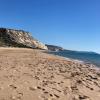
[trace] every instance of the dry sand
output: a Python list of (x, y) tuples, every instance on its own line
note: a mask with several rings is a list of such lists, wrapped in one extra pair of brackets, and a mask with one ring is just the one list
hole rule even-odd
[(49, 54), (44, 53), (38, 50), (27, 49), (15, 48), (0, 48), (0, 100), (100, 100), (100, 72), (99, 68), (98, 70), (90, 66), (93, 66), (91, 65), (86, 65), (78, 62), (67, 60), (63, 58), (54, 56)]

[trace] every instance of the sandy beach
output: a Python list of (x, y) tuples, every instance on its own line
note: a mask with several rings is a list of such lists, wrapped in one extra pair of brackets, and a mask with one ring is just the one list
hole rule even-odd
[(17, 48), (0, 48), (0, 100), (100, 100), (100, 70), (93, 67), (92, 65), (84, 64), (80, 62), (68, 60), (60, 57), (45, 53), (44, 53), (40, 50), (33, 49)]

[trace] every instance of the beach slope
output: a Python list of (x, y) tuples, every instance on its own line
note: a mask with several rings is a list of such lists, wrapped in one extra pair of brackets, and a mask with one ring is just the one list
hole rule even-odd
[(92, 65), (82, 63), (77, 61), (67, 60), (63, 58), (56, 56), (50, 54), (44, 53), (40, 50), (33, 49), (17, 48), (0, 48), (0, 100), (100, 100), (100, 70), (96, 68)]

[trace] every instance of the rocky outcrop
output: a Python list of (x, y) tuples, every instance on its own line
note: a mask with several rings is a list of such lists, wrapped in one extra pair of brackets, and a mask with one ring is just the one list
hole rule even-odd
[(48, 48), (48, 50), (53, 51), (60, 51), (65, 50), (61, 47), (53, 45), (50, 45), (46, 44), (46, 45)]
[(19, 47), (23, 47), (36, 48), (43, 49), (47, 49), (47, 46), (46, 46), (42, 43), (32, 37), (29, 32), (26, 32), (22, 30), (17, 30), (4, 28), (0, 28), (0, 46), (4, 46)]

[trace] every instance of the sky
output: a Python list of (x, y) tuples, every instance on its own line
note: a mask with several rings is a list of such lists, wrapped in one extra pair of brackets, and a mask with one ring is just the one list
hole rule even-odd
[(26, 31), (31, 32), (32, 36), (36, 38), (42, 42), (46, 44), (51, 44), (61, 46), (64, 48), (73, 50), (84, 51), (92, 51), (100, 53), (100, 46), (99, 48), (100, 40), (100, 0), (0, 0), (0, 27), (11, 28), (17, 29), (21, 29)]

